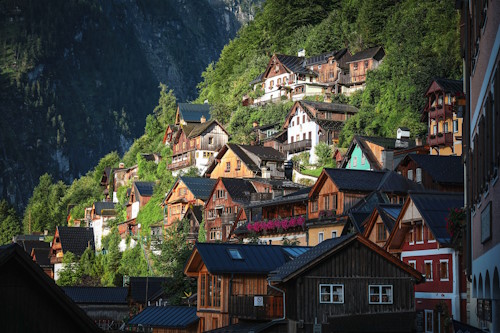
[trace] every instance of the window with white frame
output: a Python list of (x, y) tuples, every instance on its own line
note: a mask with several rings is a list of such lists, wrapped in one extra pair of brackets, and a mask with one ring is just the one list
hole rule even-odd
[(335, 303), (339, 304), (344, 303), (344, 285), (340, 284), (320, 284), (319, 287), (319, 295), (320, 303)]
[(415, 180), (417, 183), (421, 183), (422, 181), (422, 170), (421, 168), (417, 168), (416, 171), (416, 175)]
[(408, 265), (414, 269), (416, 269), (416, 260), (409, 260), (408, 263)]
[(324, 232), (319, 232), (318, 235), (318, 243), (320, 243), (324, 241)]
[(447, 259), (444, 259), (440, 260), (440, 280), (443, 281), (449, 281), (449, 268), (448, 261)]
[(361, 159), (361, 165), (365, 165), (365, 161), (366, 159), (364, 154), (362, 154)]
[(415, 225), (415, 239), (417, 244), (422, 244), (424, 241), (424, 228), (422, 222), (420, 222)]
[(458, 120), (453, 120), (453, 132), (457, 133), (459, 129)]
[(332, 231), (332, 238), (337, 238), (337, 231)]
[(369, 304), (392, 304), (393, 302), (393, 286), (391, 285), (369, 285)]
[(353, 157), (352, 162), (352, 166), (355, 167), (357, 166), (357, 157), (355, 157), (357, 156)]
[(408, 174), (407, 178), (410, 180), (413, 180), (413, 170), (408, 170)]
[(428, 333), (432, 333), (434, 332), (433, 328), (434, 324), (433, 315), (433, 310), (425, 310), (425, 332)]
[(425, 277), (427, 282), (428, 281), (432, 281), (433, 279), (432, 264), (432, 260), (425, 260), (424, 263), (424, 270), (423, 274)]

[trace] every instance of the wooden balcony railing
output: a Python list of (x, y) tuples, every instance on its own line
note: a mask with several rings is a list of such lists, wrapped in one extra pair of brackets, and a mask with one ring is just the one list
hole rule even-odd
[(193, 163), (194, 165), (194, 160), (191, 160), (189, 157), (188, 159), (172, 163), (168, 165), (168, 169), (171, 170), (175, 170), (187, 167), (192, 165)]
[(311, 149), (312, 145), (312, 143), (310, 139), (305, 139), (307, 140), (296, 141), (298, 142), (288, 143), (283, 145), (283, 150), (288, 152), (290, 153), (294, 153)]
[(432, 119), (438, 119), (440, 118), (445, 119), (452, 118), (453, 116), (453, 106), (451, 105), (439, 105), (435, 106), (432, 106), (429, 110), (429, 118)]
[(270, 200), (273, 198), (273, 194), (271, 193), (251, 193), (251, 199), (250, 197), (251, 202), (258, 202), (263, 201)]
[(222, 225), (223, 224), (227, 224), (231, 222), (234, 222), (236, 218), (236, 214), (232, 213), (225, 213), (220, 216)]
[(282, 317), (283, 315), (283, 298), (280, 296), (263, 296), (259, 295), (241, 296), (230, 296), (229, 311), (231, 315), (241, 319), (260, 320), (270, 320)]
[(439, 133), (442, 134), (441, 136), (432, 134), (428, 135), (428, 144), (431, 146), (452, 146), (453, 144), (453, 133), (449, 132), (450, 133)]

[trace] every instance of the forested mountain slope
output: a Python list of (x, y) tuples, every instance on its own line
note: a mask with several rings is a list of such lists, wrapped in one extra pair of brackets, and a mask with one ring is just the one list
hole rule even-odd
[(242, 23), (251, 20), (255, 9), (253, 0), (108, 0), (0, 0), (0, 130), (0, 196), (21, 208), (25, 205), (41, 174), (48, 171), (55, 178), (68, 182), (91, 169), (101, 157), (113, 149), (123, 154), (134, 140), (143, 133), (146, 116), (151, 113), (157, 102), (160, 82), (168, 84), (180, 101), (194, 99), (201, 72), (211, 62), (217, 59), (221, 49), (234, 36)]

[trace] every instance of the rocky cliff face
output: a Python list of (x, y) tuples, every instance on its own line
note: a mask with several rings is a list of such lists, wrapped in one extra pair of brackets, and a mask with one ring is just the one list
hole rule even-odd
[(41, 174), (49, 172), (57, 179), (69, 181), (93, 167), (103, 155), (113, 150), (123, 153), (135, 138), (143, 133), (146, 115), (151, 113), (158, 100), (160, 81), (173, 89), (179, 101), (187, 101), (196, 98), (196, 85), (200, 80), (201, 73), (209, 63), (216, 60), (224, 45), (235, 35), (241, 24), (251, 19), (260, 0), (69, 0), (26, 0), (22, 1), (0, 0), (0, 129), (0, 197), (6, 198), (20, 209), (26, 204)]

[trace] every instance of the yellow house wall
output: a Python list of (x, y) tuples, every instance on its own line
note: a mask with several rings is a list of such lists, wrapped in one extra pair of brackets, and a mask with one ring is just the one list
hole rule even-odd
[[(253, 172), (241, 161), (241, 168), (236, 171), (237, 161), (240, 158), (230, 149), (228, 149), (222, 158), (220, 164), (219, 162), (209, 176), (213, 179), (218, 179), (219, 177), (242, 178), (253, 178), (254, 176)], [(231, 167), (229, 172), (226, 172), (226, 162), (231, 162)]]
[(324, 240), (331, 239), (332, 237), (332, 231), (336, 231), (337, 233), (337, 237), (341, 237), (340, 236), (343, 230), (344, 226), (343, 224), (336, 224), (334, 225), (326, 225), (314, 226), (310, 226), (308, 230), (308, 237), (309, 241), (307, 245), (310, 246), (314, 246), (318, 244), (318, 236), (320, 232), (323, 232), (324, 236)]

